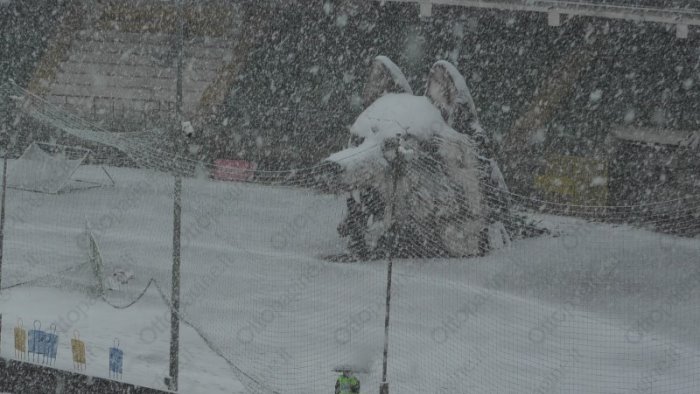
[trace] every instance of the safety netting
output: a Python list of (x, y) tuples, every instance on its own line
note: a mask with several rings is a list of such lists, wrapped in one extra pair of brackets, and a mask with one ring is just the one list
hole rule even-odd
[(83, 149), (39, 143), (32, 143), (19, 158), (11, 163), (9, 172), (8, 185), (10, 187), (32, 191), (50, 193), (58, 193), (71, 182), (71, 178), (88, 154), (87, 150)]
[[(76, 265), (87, 279), (95, 272), (84, 266), (98, 254), (103, 266), (105, 300), (117, 307), (137, 308), (154, 299), (169, 302), (172, 259), (173, 174), (182, 177), (181, 319), (196, 330), (213, 352), (224, 358), (237, 378), (253, 393), (325, 393), (333, 389), (337, 369), (352, 368), (362, 382), (362, 392), (377, 391), (384, 380), (396, 393), (534, 392), (590, 393), (611, 392), (694, 393), (697, 389), (700, 310), (698, 304), (700, 240), (699, 195), (680, 195), (677, 199), (630, 206), (585, 206), (538, 200), (508, 191), (493, 161), (482, 157), (465, 139), (446, 137), (388, 139), (380, 145), (349, 147), (345, 154), (310, 168), (281, 171), (251, 170), (247, 181), (229, 182), (212, 179), (210, 174), (234, 170), (185, 158), (157, 148), (148, 133), (114, 134), (65, 112), (18, 87), (4, 87), (22, 102), (23, 113), (74, 137), (115, 147), (128, 155), (140, 166), (111, 169), (117, 186), (68, 195), (47, 195), (17, 190), (8, 191), (4, 283), (10, 285), (45, 277), (48, 268), (63, 286)], [(134, 323), (132, 347), (149, 341), (150, 316)], [(186, 358), (181, 365), (181, 375), (195, 362)], [(143, 293), (153, 283), (159, 291)]]

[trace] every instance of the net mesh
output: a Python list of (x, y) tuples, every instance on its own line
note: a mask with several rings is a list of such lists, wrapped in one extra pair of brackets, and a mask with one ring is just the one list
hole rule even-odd
[(71, 178), (88, 154), (86, 150), (60, 146), (37, 143), (32, 143), (18, 159), (12, 162), (9, 168), (8, 186), (15, 188), (47, 193), (58, 193), (70, 182)]
[[(320, 393), (332, 390), (338, 366), (357, 368), (364, 391), (375, 391), (382, 381), (388, 259), (393, 261), (387, 376), (393, 393), (531, 392), (623, 392), (690, 393), (696, 391), (698, 364), (698, 269), (699, 195), (635, 206), (585, 206), (543, 201), (509, 192), (499, 184), (492, 162), (473, 156), (477, 170), (460, 172), (461, 179), (445, 177), (448, 164), (429, 144), (452, 144), (448, 141), (405, 142), (393, 165), (383, 169), (384, 183), (369, 182), (353, 192), (325, 193), (339, 184), (338, 162), (287, 171), (254, 171), (250, 182), (219, 182), (208, 178), (211, 171), (225, 172), (228, 168), (198, 162), (157, 149), (149, 133), (110, 133), (69, 114), (16, 87), (4, 87), (4, 93), (19, 97), (24, 112), (70, 135), (121, 149), (142, 167), (111, 169), (117, 188), (91, 190), (75, 196), (51, 196), (15, 190), (8, 192), (7, 262), (2, 273), (14, 284), (44, 276), (47, 265), (61, 271), (85, 262), (84, 225), (87, 216), (108, 277), (131, 271), (134, 277), (106, 291), (106, 301), (124, 306), (141, 297), (169, 298), (172, 259), (172, 174), (187, 175), (183, 180), (182, 269), (181, 317), (196, 329), (213, 351), (225, 358), (233, 372), (251, 393)], [(162, 294), (143, 293), (153, 281)]]

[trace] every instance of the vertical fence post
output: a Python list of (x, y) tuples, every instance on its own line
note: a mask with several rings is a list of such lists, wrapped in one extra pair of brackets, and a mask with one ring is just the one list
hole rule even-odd
[[(180, 294), (181, 232), (181, 209), (182, 177), (176, 165), (175, 171), (174, 194), (173, 250), (172, 284), (171, 307), (171, 325), (170, 358), (168, 388), (173, 391), (178, 391), (179, 359), (179, 328)], [(183, 0), (178, 0), (176, 24), (177, 24), (176, 45), (178, 50), (177, 63), (176, 102), (176, 125), (174, 138), (176, 149), (176, 158), (181, 152), (181, 145), (182, 103), (183, 99), (182, 86), (182, 76), (184, 44), (183, 29)]]
[[(388, 364), (389, 329), (390, 309), (392, 274), (393, 260), (392, 256), (393, 252), (390, 250), (388, 261), (387, 276), (386, 299), (385, 329), (383, 356), (383, 363), (382, 382), (380, 386), (380, 394), (389, 394), (389, 383), (387, 382)], [(395, 235), (391, 234), (393, 238)]]
[[(4, 132), (6, 135), (6, 139), (5, 150), (3, 160), (2, 187), (2, 195), (0, 198), (0, 293), (2, 286), (2, 269), (4, 246), (5, 209), (6, 207), (7, 177), (8, 156), (10, 152), (12, 137), (10, 134), (9, 103), (3, 103), (2, 120), (4, 123)], [(7, 100), (10, 98), (4, 97), (0, 99), (1, 100)]]
[[(3, 110), (0, 114), (2, 117), (4, 132), (7, 138), (3, 160), (2, 191), (2, 195), (0, 198), (0, 294), (2, 291), (2, 268), (4, 245), (5, 206), (7, 186), (7, 174), (8, 156), (10, 152), (10, 146), (11, 138), (10, 134), (9, 103), (4, 100), (9, 100), (9, 97), (0, 97), (0, 106)], [(11, 75), (13, 71), (13, 54), (10, 53), (10, 34), (5, 34), (5, 56), (7, 56), (9, 61), (9, 66), (7, 70), (7, 75)], [(9, 82), (3, 77), (0, 81), (0, 87)], [(2, 314), (0, 314), (0, 337), (1, 339), (2, 319)]]
[(179, 320), (180, 298), (180, 265), (181, 261), (180, 248), (181, 224), (181, 199), (182, 179), (179, 175), (175, 177), (174, 194), (174, 216), (173, 239), (173, 255), (172, 278), (171, 311), (171, 329), (170, 352), (170, 358), (168, 388), (173, 391), (177, 391), (178, 384), (179, 364)]
[(385, 323), (382, 380), (380, 387), (380, 394), (389, 394), (389, 384), (387, 380), (388, 370), (389, 327), (392, 277), (393, 264), (394, 254), (398, 247), (399, 232), (396, 223), (396, 217), (397, 193), (398, 179), (401, 174), (402, 166), (402, 158), (400, 150), (400, 141), (397, 142), (395, 159), (392, 164), (392, 199), (390, 203), (391, 220), (390, 229), (391, 240), (388, 253), (387, 274), (386, 301)]
[(9, 130), (6, 130), (8, 141), (6, 145), (6, 149), (3, 160), (2, 190), (2, 195), (0, 198), (0, 288), (1, 290), (2, 276), (2, 265), (3, 259), (4, 241), (5, 207), (6, 202), (7, 182), (7, 175), (8, 157), (10, 144), (9, 141)]

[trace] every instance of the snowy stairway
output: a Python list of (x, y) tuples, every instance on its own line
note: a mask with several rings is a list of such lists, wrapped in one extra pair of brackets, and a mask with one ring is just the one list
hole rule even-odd
[[(133, 32), (106, 28), (111, 22), (106, 24), (104, 15), (112, 15), (106, 12), (99, 21), (74, 33), (69, 48), (56, 68), (52, 78), (43, 82), (45, 98), (52, 103), (60, 105), (68, 110), (98, 118), (166, 117), (173, 112), (176, 99), (176, 82), (177, 56), (176, 37), (167, 26), (161, 26), (161, 32)], [(237, 30), (221, 28), (225, 35), (214, 37), (193, 33), (186, 35), (183, 65), (183, 110), (187, 116), (193, 116), (201, 105), (203, 94), (220, 80), (220, 76), (234, 60)], [(148, 11), (130, 8), (130, 12), (140, 12), (144, 14)]]
[[(50, 86), (47, 98), (53, 102), (61, 102), (78, 111), (122, 111), (135, 110), (139, 112), (150, 111), (171, 111), (175, 102), (176, 60), (172, 36), (166, 35), (136, 35), (128, 33), (89, 31), (81, 31), (74, 41), (66, 60), (59, 65), (59, 70)], [(185, 113), (193, 113), (205, 90), (215, 79), (218, 70), (231, 60), (230, 48), (224, 40), (209, 41), (205, 40), (194, 40), (186, 46), (183, 75), (183, 104)]]

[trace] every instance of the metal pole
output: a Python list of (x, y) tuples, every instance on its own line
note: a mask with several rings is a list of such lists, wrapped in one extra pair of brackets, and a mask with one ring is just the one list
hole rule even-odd
[[(180, 290), (181, 240), (181, 209), (182, 179), (181, 174), (177, 173), (179, 168), (175, 168), (174, 197), (173, 249), (172, 285), (171, 306), (171, 326), (170, 359), (168, 388), (172, 391), (178, 391), (179, 359), (179, 332)], [(179, 0), (177, 6), (177, 32), (176, 43), (178, 51), (177, 64), (176, 99), (176, 114), (177, 126), (174, 134), (176, 150), (176, 155), (180, 155), (181, 145), (182, 103), (183, 99), (182, 86), (182, 72), (184, 44), (183, 29), (183, 0)]]
[(180, 299), (180, 266), (181, 262), (180, 249), (181, 223), (181, 200), (182, 178), (176, 175), (174, 189), (174, 214), (173, 237), (173, 261), (172, 272), (171, 321), (170, 359), (169, 372), (170, 378), (168, 382), (168, 389), (176, 392), (178, 388), (179, 360), (179, 321)]
[(382, 382), (380, 388), (380, 394), (389, 394), (389, 383), (387, 382), (388, 362), (389, 332), (390, 306), (391, 292), (392, 274), (393, 260), (392, 255), (394, 253), (390, 252), (388, 260), (387, 280), (386, 303), (385, 328), (383, 359), (383, 363)]
[(395, 161), (393, 167), (393, 185), (391, 206), (390, 210), (391, 214), (392, 244), (389, 251), (388, 257), (386, 300), (385, 328), (383, 358), (383, 363), (382, 382), (380, 386), (380, 394), (389, 394), (389, 384), (387, 380), (388, 370), (389, 329), (390, 315), (391, 288), (392, 282), (393, 256), (398, 244), (398, 238), (399, 236), (395, 218), (397, 201), (397, 187), (401, 169), (401, 154), (399, 148), (401, 143), (397, 143)]
[[(9, 127), (9, 103), (4, 103), (0, 102), (4, 111), (2, 111), (2, 120), (4, 123), (4, 130), (7, 140), (6, 145), (6, 149), (3, 160), (2, 191), (2, 196), (0, 199), (0, 293), (2, 286), (2, 268), (4, 244), (5, 205), (7, 186), (7, 173), (8, 157), (11, 139)], [(9, 65), (6, 68), (6, 75), (0, 79), (0, 86), (8, 82), (9, 77), (14, 70), (13, 54), (10, 53), (10, 36), (9, 32), (5, 32), (5, 56), (7, 57)], [(2, 315), (0, 312), (0, 333), (2, 326)], [(9, 100), (9, 97), (0, 97), (0, 100)]]
[[(7, 149), (4, 156), (3, 162), (2, 191), (2, 196), (0, 200), (0, 291), (1, 293), (2, 264), (3, 256), (4, 234), (5, 210), (5, 201), (7, 186), (6, 188), (7, 174), (7, 156), (9, 153), (9, 140), (8, 138)], [(0, 333), (2, 326), (2, 315), (0, 312)]]
[(2, 276), (2, 264), (3, 260), (4, 240), (5, 209), (6, 194), (7, 188), (7, 172), (9, 148), (9, 131), (5, 130), (8, 134), (8, 141), (5, 154), (3, 160), (2, 190), (2, 197), (0, 197), (0, 288), (1, 290)]
[[(0, 97), (0, 100), (9, 100), (4, 102), (0, 102), (1, 107), (3, 110), (1, 114), (4, 125), (4, 132), (7, 138), (6, 145), (6, 149), (3, 160), (2, 191), (2, 196), (0, 202), (0, 290), (2, 281), (2, 267), (4, 244), (5, 203), (7, 186), (7, 161), (11, 141), (10, 128), (10, 117), (9, 97)], [(0, 80), (0, 86), (11, 81), (11, 76), (14, 71), (13, 55), (10, 51), (10, 42), (11, 38), (9, 32), (5, 32), (5, 55), (8, 60), (7, 67), (5, 67), (5, 73)]]

